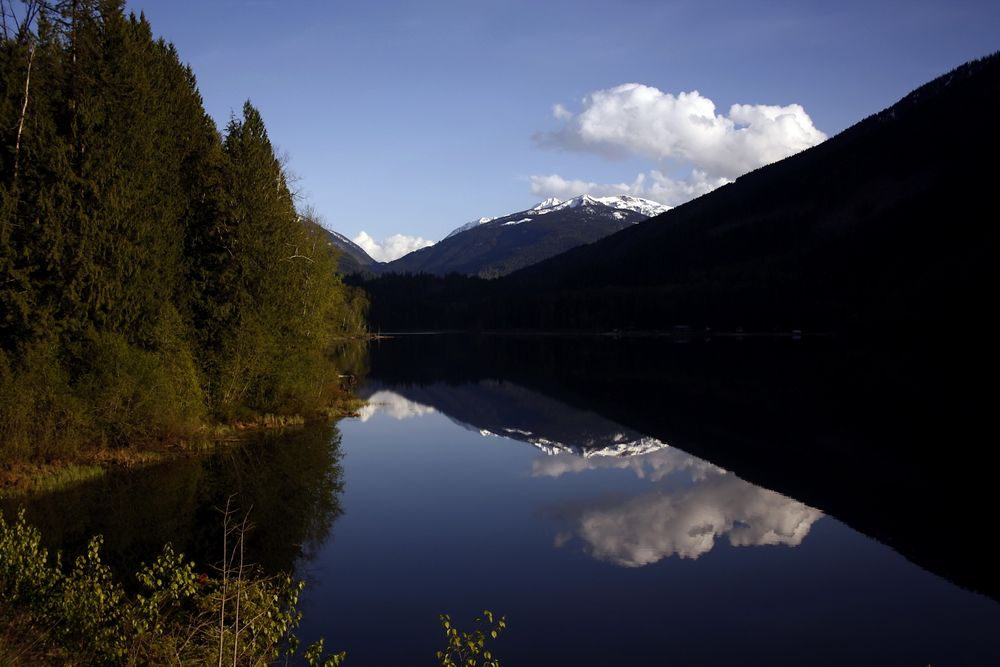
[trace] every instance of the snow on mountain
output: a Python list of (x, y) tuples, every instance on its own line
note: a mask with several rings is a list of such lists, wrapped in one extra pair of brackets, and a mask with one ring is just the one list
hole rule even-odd
[(300, 218), (301, 223), (308, 229), (317, 234), (326, 244), (339, 250), (338, 271), (343, 274), (357, 273), (368, 269), (376, 264), (375, 260), (361, 247), (350, 239), (336, 231), (327, 228), (308, 218)]
[(508, 437), (530, 443), (547, 455), (571, 454), (585, 458), (600, 457), (628, 457), (645, 455), (669, 447), (666, 443), (650, 437), (634, 436), (630, 438), (623, 433), (617, 433), (609, 437), (598, 437), (591, 440), (568, 443), (555, 441), (532, 433), (523, 429), (503, 428)]
[[(564, 201), (553, 197), (545, 200), (526, 210), (502, 216), (486, 217), (464, 224), (450, 232), (445, 239), (494, 221), (509, 218), (513, 219), (499, 224), (506, 225), (520, 224), (532, 220), (527, 214), (538, 216), (566, 209), (572, 209), (584, 206), (609, 208), (621, 211), (631, 211), (648, 217), (652, 217), (668, 211), (671, 207), (649, 200), (628, 195), (601, 197), (593, 197), (589, 195), (583, 195)], [(611, 214), (614, 219), (622, 219), (622, 214)]]
[(495, 217), (482, 217), (477, 220), (464, 224), (450, 232), (445, 238), (448, 238), (465, 231), (469, 230), (496, 219)]
[(566, 201), (554, 198), (540, 202), (532, 208), (496, 217), (483, 217), (460, 226), (431, 248), (422, 248), (379, 266), (376, 270), (382, 273), (414, 274), (423, 273), (441, 275), (456, 273), (490, 279), (497, 278), (542, 261), (578, 246), (591, 243), (666, 211), (667, 207), (652, 201), (630, 196), (596, 197), (582, 195)]
[(332, 235), (342, 242), (346, 244), (353, 244), (353, 242), (345, 236), (333, 230), (328, 230)]
[(553, 197), (544, 200), (530, 209), (528, 209), (532, 211), (536, 211), (553, 207), (558, 205), (563, 202), (557, 198)]
[(576, 208), (582, 206), (601, 206), (621, 210), (627, 210), (651, 217), (668, 211), (671, 207), (647, 199), (626, 195), (603, 197), (594, 197), (585, 194), (563, 202), (556, 199), (549, 199), (535, 207), (536, 214), (543, 214), (568, 208)]

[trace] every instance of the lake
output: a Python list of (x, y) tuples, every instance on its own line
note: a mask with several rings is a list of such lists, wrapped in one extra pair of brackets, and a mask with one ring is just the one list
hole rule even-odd
[[(125, 474), (31, 500), (27, 511), (53, 545), (77, 550), (91, 533), (104, 533), (108, 561), (125, 573), (169, 540), (203, 564), (219, 560), (220, 510), (230, 498), (255, 523), (247, 541), (252, 558), (268, 571), (292, 570), (306, 582), (302, 639), (325, 636), (328, 648), (348, 651), (348, 665), (432, 664), (443, 639), (437, 616), (448, 612), (462, 630), (485, 608), (507, 616), (509, 627), (495, 645), (504, 665), (621, 665), (816, 664), (944, 665), (1000, 663), (1000, 607), (982, 555), (970, 554), (965, 516), (941, 525), (972, 493), (950, 483), (947, 443), (918, 443), (896, 413), (916, 410), (912, 389), (901, 386), (872, 410), (872, 396), (886, 396), (881, 379), (898, 365), (875, 370), (832, 342), (779, 340), (613, 340), (423, 336), (374, 343), (357, 391), (370, 402), (357, 418), (280, 433), (266, 433), (210, 454)], [(917, 411), (911, 418), (932, 441), (937, 434)], [(914, 455), (904, 458), (886, 437), (897, 437)], [(930, 488), (924, 464), (936, 457)]]

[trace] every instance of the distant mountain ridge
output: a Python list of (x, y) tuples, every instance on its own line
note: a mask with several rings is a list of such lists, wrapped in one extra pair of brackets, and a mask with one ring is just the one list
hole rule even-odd
[(632, 196), (596, 197), (582, 195), (566, 201), (550, 198), (529, 209), (497, 217), (484, 217), (458, 227), (435, 245), (412, 252), (396, 260), (372, 267), (379, 273), (424, 273), (440, 275), (459, 273), (487, 278), (499, 277), (541, 261), (577, 246), (593, 242), (666, 211), (670, 208), (656, 202)]
[(303, 224), (316, 233), (330, 246), (340, 251), (340, 256), (338, 260), (338, 272), (344, 275), (358, 273), (369, 269), (378, 263), (365, 250), (345, 236), (335, 231), (330, 230), (307, 218), (303, 218)]

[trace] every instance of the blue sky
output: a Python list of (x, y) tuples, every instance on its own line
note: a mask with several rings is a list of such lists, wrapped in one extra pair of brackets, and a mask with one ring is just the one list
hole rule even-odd
[[(714, 2), (465, 0), (451, 2), (219, 0), (131, 0), (130, 10), (144, 10), (156, 32), (176, 44), (182, 58), (193, 66), (208, 111), (221, 127), (248, 97), (262, 111), (274, 145), (287, 154), (304, 202), (313, 205), (327, 226), (353, 238), (363, 230), (379, 241), (395, 233), (437, 240), (468, 220), (525, 209), (550, 194), (563, 195), (585, 185), (594, 194), (625, 192), (681, 202), (677, 187), (694, 184), (701, 169), (704, 183), (683, 189), (690, 197), (744, 168), (813, 144), (889, 104), (922, 83), (970, 59), (1000, 49), (1000, 1), (833, 2), (720, 0)], [(682, 120), (708, 103), (712, 136), (660, 122), (668, 111)], [(756, 140), (740, 135), (765, 115)], [(733, 104), (756, 105), (733, 115)], [(796, 122), (776, 123), (777, 114)]]

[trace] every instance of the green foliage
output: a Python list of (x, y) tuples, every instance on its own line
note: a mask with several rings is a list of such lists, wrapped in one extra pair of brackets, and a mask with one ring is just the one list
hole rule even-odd
[(124, 603), (125, 594), (120, 584), (114, 580), (109, 567), (101, 562), (100, 551), (103, 541), (100, 536), (95, 536), (88, 545), (86, 553), (77, 558), (70, 573), (66, 576), (52, 575), (56, 582), (56, 595), (48, 601), (47, 615), (54, 620), (53, 629), (57, 642), (70, 644), (78, 642), (83, 652), (94, 656), (101, 662), (123, 657), (126, 651), (127, 636), (124, 621), (128, 611)]
[(79, 399), (73, 391), (69, 374), (57, 354), (57, 345), (48, 339), (24, 344), (9, 353), (0, 348), (0, 461), (30, 456), (55, 457), (72, 450), (78, 439), (89, 437), (91, 422), (85, 402)]
[(189, 349), (180, 341), (167, 337), (162, 348), (149, 350), (129, 345), (119, 333), (103, 332), (93, 334), (82, 344), (83, 350), (77, 372), (78, 393), (89, 403), (97, 432), (106, 444), (119, 446), (171, 435), (185, 435), (195, 428), (204, 412), (200, 388)]
[(306, 649), (303, 653), (303, 657), (309, 666), (314, 667), (338, 667), (343, 664), (346, 659), (346, 653), (343, 652), (324, 657), (324, 639), (320, 638)]
[(135, 606), (132, 624), (135, 632), (157, 638), (161, 638), (169, 634), (176, 634), (178, 623), (184, 624), (184, 604), (198, 592), (198, 578), (192, 562), (185, 562), (183, 554), (176, 554), (170, 544), (164, 547), (162, 554), (152, 564), (143, 566), (136, 576), (138, 581), (144, 588), (144, 593), (135, 595)]
[(470, 632), (461, 631), (452, 624), (450, 616), (446, 614), (440, 615), (440, 622), (447, 639), (447, 646), (442, 650), (437, 651), (436, 655), (442, 667), (500, 667), (500, 661), (489, 647), (491, 641), (495, 640), (506, 627), (506, 619), (503, 615), (494, 621), (494, 613), (484, 609), (482, 617), (475, 619), (476, 628)]
[(233, 419), (257, 415), (319, 412), (336, 398), (336, 370), (329, 355), (334, 337), (364, 332), (365, 299), (340, 283), (332, 250), (303, 224), (259, 113), (249, 102), (221, 136), (203, 107), (193, 74), (170, 44), (156, 39), (145, 17), (126, 16), (120, 0), (81, 0), (70, 3), (41, 3), (37, 19), (0, 36), (0, 458), (59, 457), (87, 445), (123, 445), (138, 441), (183, 437), (212, 418)]
[[(74, 664), (105, 664), (120, 665), (159, 664), (200, 665), (221, 660), (230, 665), (268, 665), (283, 655), (291, 656), (299, 645), (294, 633), (302, 617), (296, 606), (303, 584), (285, 576), (267, 577), (251, 572), (223, 570), (221, 579), (197, 574), (193, 564), (167, 545), (153, 563), (142, 566), (136, 577), (143, 591), (129, 596), (101, 559), (102, 538), (94, 536), (68, 573), (63, 572), (59, 553), (51, 564), (48, 552), (42, 548), (40, 531), (27, 524), (22, 511), (14, 523), (8, 524), (0, 512), (0, 605), (26, 615), (43, 636), (46, 650), (73, 660)], [(344, 661), (345, 653), (325, 657), (322, 639), (306, 648), (303, 657), (310, 666), (336, 667)]]
[(50, 568), (48, 552), (41, 545), (41, 533), (36, 529), (25, 522), (22, 512), (14, 524), (7, 524), (0, 512), (0, 573), (0, 600), (5, 604), (17, 604), (41, 607), (51, 598), (58, 582), (58, 565)]
[(334, 337), (345, 330), (357, 332), (357, 312), (363, 308), (363, 299), (347, 292), (335, 272), (336, 258), (328, 245), (302, 222), (258, 111), (248, 101), (241, 119), (233, 119), (227, 128), (221, 173), (224, 191), (216, 223), (210, 233), (217, 250), (195, 260), (218, 266), (217, 279), (207, 286), (200, 299), (205, 316), (198, 327), (213, 354), (208, 363), (213, 409), (226, 418), (241, 406), (260, 412), (305, 413), (316, 411), (330, 401), (329, 380), (337, 374), (328, 357)]

